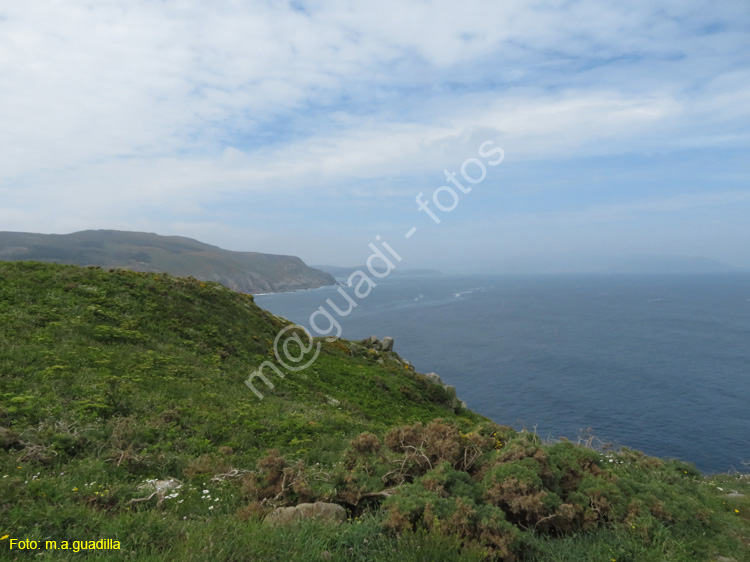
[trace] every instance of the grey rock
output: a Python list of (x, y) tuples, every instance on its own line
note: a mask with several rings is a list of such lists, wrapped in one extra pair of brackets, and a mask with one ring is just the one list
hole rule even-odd
[(376, 345), (380, 342), (379, 341), (377, 337), (378, 336), (372, 335), (371, 336), (362, 341), (362, 344), (368, 347), (371, 347)]
[(731, 498), (736, 499), (745, 497), (745, 495), (741, 493), (733, 492), (726, 495), (727, 498)]
[(393, 350), (393, 347), (394, 341), (392, 337), (385, 337), (381, 342), (380, 346), (382, 351), (388, 352)]
[(297, 506), (278, 508), (265, 517), (263, 524), (270, 526), (289, 524), (302, 519), (316, 519), (331, 522), (341, 522), (347, 520), (347, 512), (343, 507), (337, 504), (322, 502), (316, 502), (314, 503), (304, 503)]
[(461, 401), (457, 397), (455, 387), (451, 385), (444, 385), (444, 389), (445, 389), (449, 397), (450, 403), (452, 408), (456, 408), (460, 405)]
[(431, 372), (423, 375), (425, 379), (432, 383), (440, 386), (444, 388), (448, 396), (449, 405), (454, 409), (459, 407), (468, 408), (465, 402), (457, 397), (455, 387), (451, 385), (446, 385), (442, 380), (438, 374)]
[(435, 384), (444, 385), (444, 384), (440, 376), (433, 372), (432, 372), (425, 374), (424, 377)]
[(288, 524), (298, 520), (302, 519), (302, 513), (295, 507), (282, 507), (276, 509), (268, 515), (266, 517), (263, 522), (264, 525), (272, 526)]
[(347, 513), (345, 508), (337, 504), (324, 502), (316, 502), (314, 503), (306, 503), (298, 505), (297, 509), (305, 519), (317, 519), (332, 522), (341, 522), (347, 520)]

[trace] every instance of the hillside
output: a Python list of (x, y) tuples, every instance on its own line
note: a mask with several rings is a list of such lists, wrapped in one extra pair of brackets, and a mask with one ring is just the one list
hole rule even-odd
[[(608, 560), (637, 562), (747, 560), (750, 543), (750, 482), (745, 476), (703, 476), (688, 463), (650, 458), (632, 450), (600, 451), (588, 444), (542, 443), (535, 434), (496, 424), (466, 409), (432, 376), (419, 374), (396, 353), (362, 342), (316, 340), (321, 353), (307, 369), (272, 376), (274, 386), (261, 401), (242, 383), (266, 360), (274, 361), (273, 340), (289, 323), (257, 307), (252, 296), (230, 291), (221, 284), (149, 273), (26, 262), (0, 263), (0, 559), (184, 561), (363, 561), (499, 560), (525, 562)], [(318, 501), (339, 508), (346, 519), (338, 524), (312, 518), (289, 524), (270, 524), (283, 508)], [(81, 551), (45, 550), (45, 541), (99, 540), (119, 540), (121, 550)], [(9, 546), (20, 539), (41, 541), (36, 556)]]
[(109, 268), (121, 268), (147, 272), (166, 272), (176, 276), (191, 276), (204, 281), (216, 281), (236, 291), (250, 293), (285, 291), (314, 288), (335, 284), (333, 276), (310, 267), (297, 257), (248, 252), (229, 251), (188, 238), (147, 233), (106, 230), (90, 230), (64, 235), (52, 235), (11, 232), (0, 232), (0, 260), (29, 260), (79, 265), (97, 265)]

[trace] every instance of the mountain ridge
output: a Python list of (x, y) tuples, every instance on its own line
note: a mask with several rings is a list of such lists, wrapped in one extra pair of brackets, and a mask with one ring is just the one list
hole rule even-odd
[(13, 261), (41, 261), (83, 266), (90, 265), (147, 272), (163, 272), (182, 277), (191, 276), (203, 281), (216, 281), (235, 291), (244, 293), (277, 292), (315, 288), (335, 284), (335, 279), (329, 274), (310, 267), (297, 257), (256, 252), (239, 252), (225, 249), (184, 236), (165, 236), (153, 233), (111, 230), (86, 230), (67, 234), (44, 234), (20, 232), (0, 232), (0, 260)]

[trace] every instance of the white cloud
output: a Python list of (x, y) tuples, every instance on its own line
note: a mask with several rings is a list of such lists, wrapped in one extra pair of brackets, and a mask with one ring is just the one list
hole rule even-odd
[(750, 41), (743, 27), (750, 19), (750, 7), (739, 1), (718, 1), (708, 7), (696, 0), (637, 1), (615, 4), (591, 0), (530, 3), (523, 1), (336, 2), (323, 0), (302, 3), (302, 12), (283, 2), (118, 1), (30, 0), (8, 4), (0, 10), (0, 174), (1, 228), (45, 231), (117, 225), (123, 228), (154, 225), (137, 216), (161, 208), (185, 219), (169, 224), (225, 237), (201, 211), (231, 193), (292, 194), (302, 200), (324, 193), (343, 193), (355, 205), (365, 189), (384, 195), (400, 193), (393, 178), (430, 177), (474, 154), (479, 143), (491, 137), (507, 150), (508, 162), (700, 147), (748, 147), (750, 76), (743, 66)]

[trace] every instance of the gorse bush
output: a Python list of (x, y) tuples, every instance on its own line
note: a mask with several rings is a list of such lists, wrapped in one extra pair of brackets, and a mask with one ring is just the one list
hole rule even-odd
[[(490, 558), (509, 560), (522, 559), (530, 544), (546, 537), (561, 539), (599, 532), (614, 532), (651, 546), (667, 535), (676, 541), (699, 537), (721, 537), (725, 510), (716, 510), (715, 492), (707, 487), (703, 478), (687, 465), (673, 461), (666, 463), (627, 451), (620, 453), (605, 453), (566, 442), (543, 444), (533, 435), (488, 424), (477, 426), (476, 431), (463, 435), (457, 426), (438, 419), (426, 424), (418, 423), (392, 428), (382, 439), (368, 431), (349, 441), (349, 449), (342, 454), (342, 461), (321, 477), (314, 467), (301, 465), (293, 469), (274, 450), (258, 464), (258, 471), (248, 477), (250, 497), (259, 506), (295, 505), (303, 498), (283, 493), (284, 483), (291, 490), (294, 482), (304, 482), (305, 501), (321, 500), (339, 502), (356, 515), (375, 509), (385, 529), (397, 535), (422, 529), (461, 540), (461, 544)], [(316, 486), (316, 479), (334, 486)], [(496, 447), (501, 432), (503, 447)]]

